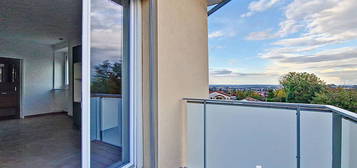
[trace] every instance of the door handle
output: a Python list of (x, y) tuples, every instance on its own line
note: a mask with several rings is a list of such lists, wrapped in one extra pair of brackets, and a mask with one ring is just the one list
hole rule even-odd
[(6, 92), (1, 92), (2, 95), (6, 95), (8, 93)]

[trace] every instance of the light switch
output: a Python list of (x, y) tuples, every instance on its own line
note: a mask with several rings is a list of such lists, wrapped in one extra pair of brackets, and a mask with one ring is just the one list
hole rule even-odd
[(256, 165), (256, 168), (263, 168), (263, 166), (261, 165)]

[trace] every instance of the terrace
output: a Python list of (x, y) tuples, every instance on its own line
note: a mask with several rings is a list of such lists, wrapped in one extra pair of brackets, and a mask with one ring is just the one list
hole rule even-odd
[(325, 105), (282, 103), (250, 102), (196, 99), (184, 99), (187, 111), (187, 126), (188, 162), (188, 167), (203, 168), (226, 167), (265, 168), (314, 168), (318, 167), (325, 168), (348, 168), (357, 167), (357, 160), (352, 158), (357, 154), (357, 132), (357, 114), (333, 106)]

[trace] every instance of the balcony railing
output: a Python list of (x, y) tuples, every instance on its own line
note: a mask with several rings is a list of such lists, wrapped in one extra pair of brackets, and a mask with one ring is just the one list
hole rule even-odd
[(122, 124), (121, 120), (122, 114), (122, 96), (118, 94), (92, 94), (91, 97), (91, 140), (96, 140), (101, 141), (117, 146), (122, 146)]
[(357, 114), (333, 106), (325, 105), (282, 103), (252, 102), (196, 99), (185, 99), (187, 103), (187, 121), (188, 167), (191, 168), (357, 168)]

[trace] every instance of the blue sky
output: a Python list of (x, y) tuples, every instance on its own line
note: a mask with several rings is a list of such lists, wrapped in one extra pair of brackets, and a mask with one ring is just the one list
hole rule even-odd
[(209, 50), (210, 84), (277, 84), (280, 76), (291, 71), (315, 73), (328, 83), (343, 84), (357, 84), (357, 9), (357, 3), (353, 0), (256, 0), (248, 1), (232, 0), (231, 2), (209, 17)]

